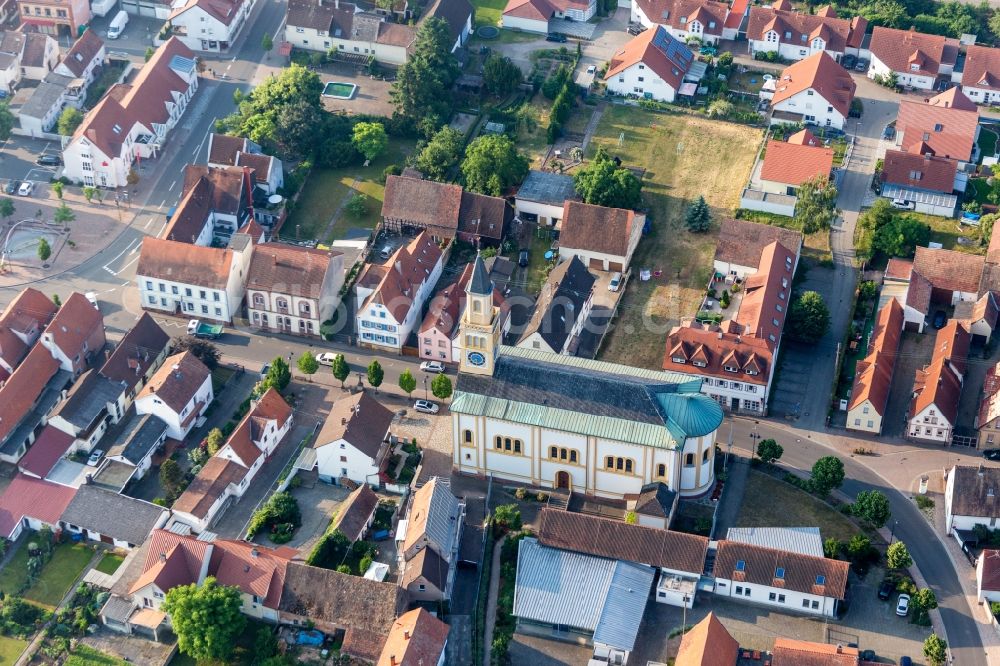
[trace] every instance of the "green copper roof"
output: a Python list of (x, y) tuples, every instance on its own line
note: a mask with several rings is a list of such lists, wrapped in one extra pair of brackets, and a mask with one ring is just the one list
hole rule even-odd
[(678, 427), (689, 437), (700, 437), (708, 434), (718, 429), (723, 419), (723, 410), (717, 402), (706, 396), (699, 394), (692, 394), (662, 393), (657, 395), (657, 399), (670, 421)]

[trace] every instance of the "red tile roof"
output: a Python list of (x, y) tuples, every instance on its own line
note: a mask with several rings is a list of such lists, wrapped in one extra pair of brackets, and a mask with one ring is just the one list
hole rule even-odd
[(951, 193), (954, 189), (955, 176), (957, 171), (957, 161), (942, 157), (936, 157), (932, 154), (924, 155), (907, 152), (888, 150), (885, 154), (882, 175), (882, 182), (922, 190), (945, 193)]
[(984, 257), (951, 250), (921, 247), (917, 246), (913, 262), (913, 269), (927, 279), (934, 288), (944, 290), (977, 293), (985, 264)]
[(327, 418), (314, 441), (313, 448), (320, 448), (342, 439), (371, 458), (375, 458), (382, 446), (391, 424), (394, 414), (366, 391), (339, 399), (332, 407)]
[(848, 116), (856, 88), (856, 84), (850, 74), (831, 57), (825, 50), (788, 66), (781, 74), (776, 84), (775, 92), (771, 101), (772, 107), (805, 90), (812, 89), (830, 105), (846, 118)]
[(154, 278), (196, 286), (217, 289), (225, 289), (229, 279), (234, 253), (228, 249), (200, 246), (184, 242), (147, 237), (143, 240), (136, 272), (137, 276)]
[(706, 617), (687, 632), (682, 639), (675, 662), (675, 666), (732, 666), (737, 663), (739, 655), (739, 644), (726, 629), (714, 613), (710, 612)]
[(340, 251), (302, 247), (279, 243), (266, 243), (256, 246), (247, 274), (247, 290), (258, 290), (276, 294), (305, 297), (318, 300), (322, 294), (322, 289), (334, 258), (341, 255)]
[(627, 255), (635, 223), (635, 213), (630, 210), (594, 205), (569, 200), (564, 203), (562, 226), (560, 236), (560, 247), (582, 250), (623, 257)]
[(951, 108), (968, 111), (974, 111), (978, 113), (978, 108), (976, 104), (963, 93), (960, 87), (956, 86), (936, 95), (928, 100), (928, 104), (945, 108)]
[(767, 143), (766, 153), (759, 177), (764, 180), (794, 186), (798, 186), (805, 182), (818, 177), (829, 177), (832, 168), (834, 153), (833, 149), (771, 140)]
[(350, 493), (338, 510), (337, 514), (332, 523), (332, 529), (336, 529), (343, 533), (352, 543), (357, 541), (362, 537), (370, 519), (378, 506), (379, 498), (365, 482), (356, 489)]
[[(764, 41), (766, 33), (774, 29), (780, 42), (799, 45), (811, 42), (815, 37), (820, 36), (826, 41), (826, 51), (843, 52), (848, 45), (858, 47), (867, 29), (867, 20), (859, 17), (850, 20), (834, 17), (813, 15), (790, 11), (791, 7), (790, 2), (786, 8), (775, 4), (771, 7), (751, 6), (747, 28), (747, 39), (757, 41)], [(790, 39), (785, 37), (786, 32), (792, 32)]]
[(890, 258), (884, 274), (885, 278), (903, 280), (909, 280), (913, 269), (913, 261), (899, 258)]
[[(776, 587), (775, 573), (777, 568), (783, 568), (785, 576), (780, 586), (793, 591), (844, 600), (848, 581), (849, 562), (819, 557), (727, 540), (719, 541), (714, 572), (716, 577), (736, 580), (738, 575), (747, 583)], [(737, 564), (741, 560), (744, 564), (742, 570), (737, 571)], [(823, 576), (823, 582), (819, 584), (817, 576)]]
[(100, 353), (106, 341), (102, 314), (80, 292), (73, 292), (60, 308), (45, 330), (45, 335), (51, 335), (52, 340), (67, 358), (72, 360), (78, 355), (83, 356), (87, 353)]
[(8, 539), (24, 517), (30, 517), (51, 525), (55, 526), (75, 494), (76, 489), (17, 473), (0, 497), (0, 535)]
[(877, 414), (884, 417), (902, 330), (904, 314), (902, 307), (896, 299), (892, 298), (878, 313), (868, 348), (868, 355), (857, 363), (856, 374), (849, 404), (849, 411), (868, 401)]
[(743, 220), (726, 218), (721, 221), (714, 261), (736, 264), (742, 266), (758, 266), (765, 247), (773, 242), (778, 242), (790, 251), (797, 253), (801, 249), (803, 237), (799, 231)]
[(743, 334), (765, 340), (773, 350), (780, 340), (787, 311), (787, 306), (791, 299), (791, 286), (797, 258), (796, 253), (786, 248), (778, 242), (774, 242), (764, 248), (756, 273), (747, 278), (744, 284), (744, 296), (734, 321), (743, 327)]
[(442, 659), (449, 632), (449, 625), (436, 618), (425, 609), (419, 608), (403, 614), (393, 622), (376, 666), (431, 666), (438, 663)]
[[(667, 339), (663, 365), (664, 370), (728, 379), (738, 377), (740, 382), (751, 384), (766, 385), (769, 376), (773, 355), (767, 341), (750, 336), (743, 336), (703, 327), (694, 322), (672, 329)], [(725, 367), (733, 367), (735, 371), (727, 371)], [(746, 371), (755, 371), (756, 375), (749, 375)], [(683, 363), (673, 359), (684, 359)]]
[(932, 359), (940, 358), (947, 359), (956, 370), (964, 375), (971, 341), (971, 335), (967, 324), (957, 319), (950, 319), (944, 327), (937, 332), (934, 345)]
[(236, 484), (245, 477), (248, 470), (237, 462), (217, 456), (213, 456), (207, 462), (172, 506), (173, 511), (187, 513), (199, 519), (204, 519), (213, 505), (226, 491), (230, 484)]
[(270, 388), (258, 401), (246, 415), (235, 429), (227, 440), (226, 445), (230, 447), (244, 465), (249, 468), (263, 453), (257, 443), (261, 438), (260, 429), (270, 422), (275, 422), (278, 429), (282, 429), (292, 414), (292, 409), (274, 388)]
[(857, 666), (859, 662), (859, 652), (858, 648), (844, 646), (840, 644), (826, 643), (819, 643), (776, 637), (772, 656), (772, 666)]
[(413, 303), (413, 298), (420, 285), (427, 280), (441, 258), (442, 250), (433, 240), (427, 231), (423, 231), (408, 244), (399, 248), (383, 266), (368, 264), (357, 281), (360, 285), (374, 284), (374, 291), (368, 295), (363, 307), (367, 307), (372, 304), (380, 304), (387, 308), (399, 324), (403, 322)]
[(609, 69), (604, 77), (606, 81), (638, 63), (642, 63), (675, 90), (679, 89), (685, 75), (693, 61), (693, 54), (661, 26), (657, 25), (635, 36), (611, 57)]
[(901, 141), (903, 150), (908, 152), (922, 142), (927, 144), (935, 156), (967, 161), (972, 157), (979, 119), (978, 111), (965, 109), (962, 105), (952, 106), (904, 100), (900, 103), (897, 119), (897, 132), (902, 135)]
[(428, 311), (419, 329), (420, 333), (432, 330), (436, 330), (450, 337), (460, 323), (460, 315), (465, 299), (465, 289), (471, 277), (474, 264), (469, 262), (464, 268), (457, 281), (448, 286), (437, 294), (431, 302)]
[(726, 19), (725, 24), (725, 28), (738, 29), (744, 16), (747, 12), (750, 0), (734, 0)]
[(1000, 591), (1000, 550), (994, 549), (984, 549), (980, 556), (982, 559), (982, 579), (980, 591)]
[(196, 7), (200, 8), (207, 14), (227, 26), (231, 25), (234, 20), (242, 13), (241, 9), (243, 4), (242, 0), (189, 0), (187, 3), (172, 10), (168, 18), (172, 19)]
[(127, 382), (134, 386), (140, 377), (144, 377), (148, 370), (171, 341), (167, 334), (156, 322), (149, 313), (144, 312), (139, 319), (118, 343), (113, 352), (100, 369), (101, 375), (117, 382)]
[(46, 425), (28, 451), (18, 462), (18, 467), (24, 472), (44, 479), (59, 460), (68, 450), (74, 441), (74, 437), (50, 425)]
[[(711, 0), (637, 0), (637, 5), (649, 20), (677, 30), (688, 31), (693, 22), (698, 21), (702, 26), (702, 34), (721, 36), (730, 11), (727, 3)], [(745, 11), (745, 4), (742, 10), (733, 7), (737, 11)], [(681, 22), (681, 17), (687, 20)]]
[(46, 385), (59, 369), (59, 363), (43, 345), (36, 344), (20, 365), (0, 389), (0, 443), (5, 440), (29, 411), (41, 394)]
[(0, 358), (12, 368), (16, 368), (30, 350), (21, 337), (30, 339), (38, 336), (58, 310), (51, 299), (36, 289), (29, 287), (22, 290), (7, 307), (0, 316)]
[(61, 63), (77, 77), (83, 76), (86, 68), (98, 54), (105, 44), (93, 29), (87, 28), (67, 52)]
[(966, 58), (961, 80), (961, 85), (982, 89), (993, 90), (1000, 90), (1000, 49), (976, 45), (969, 45), (966, 50)]
[(430, 228), (439, 236), (443, 235), (453, 237), (457, 229), (461, 205), (462, 187), (454, 184), (448, 184), (408, 177), (391, 175), (387, 179), (381, 214), (385, 220), (401, 220)]
[(961, 381), (945, 358), (939, 358), (932, 361), (930, 365), (916, 371), (914, 381), (913, 391), (914, 395), (911, 402), (909, 415), (911, 419), (917, 416), (927, 408), (933, 405), (949, 424), (954, 426), (956, 422), (959, 402), (961, 394)]
[(587, 0), (509, 0), (502, 15), (515, 17), (539, 20), (549, 20), (555, 12), (565, 13), (569, 9), (587, 10)]
[(138, 395), (137, 399), (152, 395), (156, 396), (170, 409), (179, 414), (209, 377), (211, 372), (193, 353), (185, 351), (167, 358), (164, 363), (151, 378)]
[[(905, 30), (877, 26), (873, 29), (870, 44), (871, 54), (893, 71), (903, 73), (937, 77), (941, 64), (955, 64), (958, 53), (958, 40), (937, 35), (931, 35), (917, 32), (913, 29)], [(916, 65), (918, 69), (912, 69), (911, 65)]]
[(988, 369), (984, 381), (981, 400), (975, 425), (979, 429), (987, 426), (994, 427), (994, 422), (1000, 415), (1000, 362)]

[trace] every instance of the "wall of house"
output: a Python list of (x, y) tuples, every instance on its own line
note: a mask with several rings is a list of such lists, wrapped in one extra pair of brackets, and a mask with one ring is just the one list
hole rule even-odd
[(798, 93), (774, 105), (773, 110), (803, 114), (805, 122), (821, 126), (843, 129), (845, 122), (845, 116), (834, 108), (829, 102), (813, 89), (809, 88)]
[(785, 39), (791, 39), (791, 34), (787, 33), (783, 36), (773, 31), (764, 34), (762, 40), (749, 40), (749, 53), (754, 54), (761, 52), (768, 52), (777, 51), (784, 60), (797, 61), (824, 50), (839, 63), (843, 52), (826, 49), (826, 43), (821, 39), (817, 38), (806, 44), (782, 41)]
[(978, 437), (978, 449), (993, 448), (1000, 446), (1000, 420), (996, 419), (988, 424), (979, 424), (977, 433)]
[(504, 15), (502, 17), (502, 27), (509, 29), (539, 34), (548, 34), (548, 23), (547, 21)]
[(319, 304), (316, 299), (299, 297), (264, 291), (248, 290), (246, 297), (249, 319), (253, 327), (299, 335), (319, 336), (322, 321)]
[[(230, 304), (239, 304), (234, 295), (232, 301), (228, 281), (225, 288), (190, 285), (148, 276), (137, 275), (136, 280), (140, 293), (142, 308), (164, 311), (172, 313), (177, 312), (188, 316), (225, 322), (229, 322), (236, 313)], [(233, 273), (237, 270), (234, 257)]]
[(419, 576), (410, 583), (406, 588), (410, 600), (417, 601), (426, 601), (430, 602), (441, 601), (445, 599), (444, 592), (431, 583), (423, 576)]
[(907, 438), (940, 443), (951, 443), (953, 426), (940, 414), (935, 406), (931, 405), (908, 419)]
[(882, 425), (882, 417), (872, 405), (869, 401), (866, 400), (848, 412), (846, 425), (847, 429), (856, 431), (880, 434)]
[(392, 350), (395, 353), (399, 353), (405, 341), (407, 336), (403, 334), (403, 322), (398, 322), (389, 310), (379, 303), (373, 303), (365, 307), (359, 307), (355, 319), (355, 331), (359, 338), (359, 343), (364, 345)]
[(620, 95), (633, 95), (665, 102), (673, 102), (676, 96), (677, 90), (661, 78), (651, 69), (640, 62), (633, 65), (606, 80), (607, 87), (610, 92)]
[(983, 590), (983, 573), (984, 563), (986, 555), (983, 553), (978, 557), (976, 568), (977, 592), (977, 597), (980, 602), (984, 601), (990, 603), (1000, 601), (1000, 590)]
[[(236, 15), (228, 26), (203, 10), (199, 5), (193, 5), (188, 9), (172, 18), (171, 23), (174, 29), (174, 35), (189, 48), (195, 51), (202, 51), (219, 52), (231, 47), (246, 19), (248, 3), (242, 3), (238, 6)], [(224, 49), (222, 42), (228, 44)]]
[(717, 576), (714, 593), (719, 595), (774, 607), (787, 609), (792, 612), (808, 614), (832, 618), (836, 617), (837, 601), (833, 598), (801, 593), (791, 589), (751, 584)]
[(988, 105), (1000, 101), (1000, 91), (998, 91), (982, 88), (977, 88), (973, 86), (962, 86), (962, 92), (974, 102), (978, 104)]
[(450, 336), (441, 331), (436, 328), (433, 328), (418, 334), (419, 355), (421, 359), (439, 361), (443, 363), (450, 363), (458, 361), (453, 357), (452, 348), (452, 341)]
[[(910, 72), (896, 72), (897, 76), (897, 81), (899, 85), (906, 85), (923, 90), (930, 90), (933, 88), (935, 77), (915, 74)], [(888, 74), (892, 71), (885, 63), (880, 60), (876, 54), (871, 53), (871, 64), (868, 73), (868, 77), (873, 79), (877, 76), (884, 76)]]
[(45, 40), (45, 47), (43, 57), (42, 65), (34, 67), (30, 66), (21, 66), (23, 78), (40, 81), (50, 72), (54, 69), (59, 60), (59, 48), (58, 44), (55, 40), (50, 38)]
[(318, 472), (321, 480), (330, 483), (339, 483), (340, 478), (346, 477), (357, 483), (371, 483), (379, 471), (374, 459), (344, 440), (340, 439), (316, 448)]
[(539, 225), (557, 226), (561, 221), (563, 214), (563, 204), (556, 205), (545, 203), (529, 201), (523, 199), (515, 198), (515, 212), (519, 215), (525, 214), (538, 216), (538, 221)]
[(183, 440), (194, 426), (198, 418), (192, 418), (185, 429), (182, 424), (197, 403), (201, 403), (200, 414), (205, 412), (213, 399), (211, 376), (208, 376), (183, 409), (181, 414), (176, 413), (155, 394), (140, 397), (135, 402), (137, 414), (152, 414), (163, 421), (168, 426), (167, 436), (174, 439)]

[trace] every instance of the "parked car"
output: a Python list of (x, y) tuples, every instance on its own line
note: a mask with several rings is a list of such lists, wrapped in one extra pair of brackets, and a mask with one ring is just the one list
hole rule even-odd
[(43, 166), (58, 166), (62, 165), (62, 160), (59, 155), (49, 154), (45, 154), (39, 156), (36, 160), (36, 164)]
[(890, 580), (886, 579), (881, 582), (878, 589), (877, 595), (880, 600), (888, 600), (895, 591), (896, 585)]
[(890, 140), (894, 138), (895, 134), (895, 127), (891, 125), (887, 125), (883, 131), (882, 138), (885, 140)]
[(631, 35), (636, 36), (645, 31), (647, 29), (640, 25), (629, 25), (627, 32)]
[(546, 41), (560, 43), (564, 43), (567, 41), (567, 37), (565, 35), (558, 33), (549, 33), (546, 37)]
[(870, 649), (862, 650), (859, 654), (861, 661), (875, 662), (877, 657), (875, 651)]
[(912, 666), (912, 661), (910, 657), (908, 656), (902, 656), (899, 662), (899, 666)]
[(23, 181), (19, 187), (17, 193), (20, 196), (28, 197), (32, 194), (34, 185), (31, 181)]
[(857, 72), (866, 72), (869, 68), (870, 64), (870, 60), (863, 58), (859, 58), (854, 68)]
[(21, 181), (12, 179), (7, 184), (4, 191), (7, 195), (15, 194), (18, 190), (21, 184)]
[(905, 617), (908, 613), (910, 600), (910, 596), (907, 594), (900, 594), (897, 601), (896, 612), (897, 616)]
[(523, 268), (528, 266), (529, 260), (529, 253), (527, 249), (525, 249), (520, 251), (518, 261), (519, 266)]
[(266, 364), (264, 365), (263, 365), (260, 371), (260, 378), (263, 379), (267, 376), (268, 373), (270, 368), (270, 364)]
[(439, 411), (439, 406), (434, 402), (426, 400), (417, 400), (414, 405), (414, 410), (421, 413), (432, 414), (437, 414)]
[(419, 366), (421, 371), (433, 373), (445, 373), (445, 366), (441, 362), (435, 361), (424, 361)]
[(997, 461), (1000, 460), (1000, 449), (996, 448), (982, 450), (982, 454), (985, 459), (993, 461)]
[(617, 292), (620, 288), (621, 285), (622, 275), (620, 272), (616, 272), (611, 278), (608, 287), (609, 291), (613, 292)]
[(915, 208), (914, 202), (899, 198), (897, 198), (892, 200), (891, 204), (893, 208), (904, 210), (911, 210)]
[(317, 355), (316, 358), (317, 362), (321, 365), (332, 366), (336, 358), (339, 354), (331, 352), (325, 352)]
[(596, 72), (596, 66), (594, 65), (589, 65), (591, 66), (587, 67), (586, 72), (588, 74), (595, 74)]
[(842, 57), (840, 62), (845, 69), (852, 70), (857, 63), (857, 58), (853, 55), (847, 54)]
[(103, 456), (104, 455), (104, 451), (100, 449), (96, 449), (91, 452), (86, 464), (89, 466), (96, 467)]
[(946, 313), (942, 310), (937, 310), (934, 315), (932, 324), (935, 329), (938, 330), (942, 329), (945, 325), (947, 321), (947, 317)]
[(99, 310), (99, 306), (97, 293), (93, 291), (85, 292), (85, 298), (92, 304), (94, 308)]
[(380, 250), (379, 255), (383, 260), (387, 260), (391, 256), (393, 251), (391, 246), (387, 245)]

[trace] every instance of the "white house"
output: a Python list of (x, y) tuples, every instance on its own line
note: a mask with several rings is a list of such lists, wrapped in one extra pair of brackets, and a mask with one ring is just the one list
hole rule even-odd
[(543, 284), (531, 318), (525, 326), (517, 342), (518, 348), (539, 350), (555, 354), (575, 354), (583, 329), (592, 309), (594, 296), (593, 291), (596, 280), (577, 255), (573, 255), (552, 269)]
[(791, 3), (786, 0), (779, 0), (769, 7), (751, 6), (746, 32), (751, 56), (763, 52), (776, 52), (783, 60), (798, 61), (825, 50), (838, 63), (844, 54), (858, 54), (867, 28), (867, 20), (860, 17), (846, 19), (838, 18), (829, 6), (822, 13), (810, 14), (792, 11)]
[(139, 289), (141, 306), (146, 309), (226, 322), (239, 315), (243, 300), (246, 276), (253, 250), (253, 243), (246, 234), (234, 234), (228, 248), (206, 247), (184, 242), (145, 237), (136, 270), (136, 281)]
[(957, 77), (963, 93), (976, 103), (983, 104), (995, 103), (1000, 100), (1000, 49), (976, 45), (968, 45), (966, 49), (966, 56), (964, 68), (960, 71), (953, 71), (952, 76), (953, 83)]
[(623, 271), (629, 268), (631, 259), (642, 235), (645, 222), (645, 214), (623, 209), (592, 205), (567, 200), (564, 210), (558, 257), (565, 259), (576, 257), (587, 266), (598, 270), (611, 271)]
[(83, 79), (86, 88), (95, 78), (95, 70), (102, 65), (106, 59), (106, 49), (104, 43), (94, 30), (87, 28), (73, 44), (62, 60), (57, 64), (53, 70), (56, 74), (74, 79)]
[(926, 441), (950, 445), (958, 417), (958, 412), (971, 337), (965, 323), (952, 318), (936, 335), (933, 353), (930, 364), (915, 371), (913, 395), (907, 417), (907, 438)]
[(73, 292), (65, 301), (41, 335), (39, 342), (58, 362), (61, 369), (76, 376), (80, 375), (103, 350), (106, 340), (103, 318), (100, 312), (80, 292)]
[(884, 77), (895, 73), (898, 85), (925, 90), (933, 90), (939, 77), (951, 77), (959, 51), (959, 40), (937, 35), (931, 35), (917, 32), (913, 29), (902, 30), (878, 26), (873, 29), (870, 44), (871, 63), (868, 73), (868, 78)]
[(849, 563), (845, 561), (736, 541), (723, 540), (718, 542), (713, 571), (715, 584), (713, 592), (718, 595), (784, 609), (794, 612), (829, 618), (837, 618), (839, 606), (845, 599), (848, 580)]
[(975, 539), (970, 533), (976, 525), (982, 525), (990, 529), (996, 529), (1000, 513), (1000, 501), (997, 497), (1000, 492), (1000, 468), (982, 466), (960, 466), (956, 465), (947, 472), (945, 495), (945, 528), (947, 533), (954, 536), (961, 543)]
[(631, 3), (631, 21), (649, 28), (660, 25), (677, 39), (685, 43), (690, 39), (696, 39), (705, 44), (715, 44), (724, 37), (724, 31), (730, 11), (729, 4), (713, 0), (639, 0)]
[(182, 4), (178, 1), (174, 3), (168, 20), (172, 34), (193, 51), (221, 52), (229, 50), (239, 34), (249, 14), (253, 3), (242, 0), (188, 0)]
[(365, 390), (349, 397), (342, 398), (334, 404), (322, 428), (314, 439), (313, 448), (316, 454), (315, 467), (321, 480), (330, 483), (339, 483), (344, 478), (359, 484), (380, 485), (380, 473), (391, 449), (389, 432), (394, 413), (383, 406)]
[(63, 148), (64, 176), (83, 185), (117, 188), (126, 185), (128, 175), (136, 160), (156, 157), (168, 134), (178, 123), (198, 87), (198, 79), (193, 52), (176, 38), (171, 38), (157, 50), (131, 83), (113, 85), (98, 104), (85, 115), (83, 122)]
[(277, 243), (264, 243), (256, 247), (247, 275), (246, 296), (248, 315), (251, 327), (304, 336), (319, 336), (321, 323), (331, 319), (340, 302), (340, 290), (344, 281), (344, 255), (336, 250), (322, 250)]
[(549, 20), (560, 19), (584, 22), (590, 20), (596, 14), (597, 6), (596, 0), (508, 0), (501, 17), (502, 27), (509, 29), (540, 34), (546, 34), (549, 29)]
[(994, 549), (984, 549), (980, 554), (976, 564), (977, 597), (980, 602), (1000, 602), (1000, 550)]
[(515, 197), (515, 211), (520, 218), (530, 221), (536, 221), (541, 225), (560, 227), (566, 200), (580, 200), (576, 193), (573, 179), (570, 175), (531, 170), (520, 186)]
[(50, 35), (39, 32), (26, 32), (24, 36), (24, 49), (22, 53), (20, 65), (23, 78), (40, 81), (45, 78), (56, 66), (59, 61), (60, 52), (58, 42)]
[(367, 264), (355, 284), (356, 309), (355, 322), (358, 344), (377, 349), (389, 350), (399, 353), (414, 327), (421, 322), (423, 305), (430, 296), (441, 274), (446, 259), (442, 250), (427, 231), (423, 231), (411, 241), (394, 252), (384, 265)]
[(210, 370), (195, 356), (188, 351), (168, 357), (164, 364), (152, 377), (136, 398), (135, 405), (138, 414), (152, 414), (167, 424), (169, 438), (183, 441), (194, 425), (198, 417), (202, 416), (214, 398)]
[(632, 95), (664, 102), (674, 102), (694, 60), (694, 55), (686, 46), (660, 25), (645, 31), (634, 37), (612, 56), (608, 70), (604, 77), (608, 91), (618, 95)]
[(818, 52), (787, 67), (775, 83), (775, 91), (771, 100), (771, 124), (802, 122), (806, 124), (843, 129), (853, 101), (856, 86), (849, 72), (842, 67), (825, 51)]

